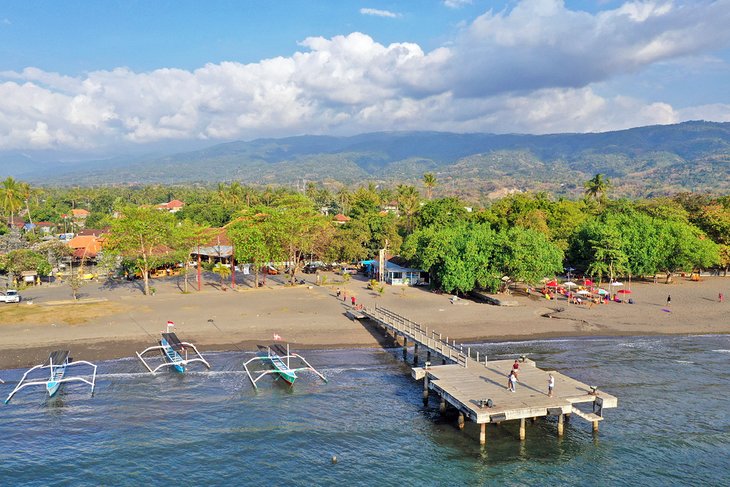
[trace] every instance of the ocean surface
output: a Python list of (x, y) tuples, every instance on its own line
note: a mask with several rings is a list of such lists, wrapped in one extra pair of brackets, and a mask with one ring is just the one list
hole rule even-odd
[[(527, 441), (518, 441), (518, 421), (488, 427), (486, 448), (478, 445), (478, 428), (470, 422), (462, 433), (457, 429), (455, 415), (439, 415), (436, 397), (424, 408), (421, 398), (422, 386), (411, 379), (398, 349), (308, 351), (303, 355), (330, 380), (325, 384), (312, 374), (301, 377), (292, 389), (267, 377), (255, 393), (241, 365), (252, 353), (232, 352), (207, 354), (212, 371), (194, 365), (184, 376), (173, 372), (150, 376), (136, 358), (100, 362), (94, 398), (86, 386), (68, 384), (51, 400), (40, 387), (22, 391), (7, 405), (0, 405), (0, 486), (91, 485), (541, 485), (639, 485), (643, 487), (675, 485), (730, 485), (730, 336), (653, 337), (564, 339), (471, 345), (494, 359), (526, 354), (542, 368), (552, 368), (618, 396), (620, 408), (607, 410), (598, 435), (592, 433), (590, 424), (575, 417), (566, 426), (564, 438), (557, 439), (555, 421), (527, 422)], [(25, 370), (0, 371), (0, 397), (5, 398)]]

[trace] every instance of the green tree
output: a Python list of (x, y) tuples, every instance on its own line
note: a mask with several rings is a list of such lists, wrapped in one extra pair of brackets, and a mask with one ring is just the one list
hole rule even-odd
[(260, 208), (245, 213), (231, 223), (226, 227), (227, 233), (233, 243), (236, 261), (240, 262), (251, 263), (254, 274), (254, 287), (258, 288), (260, 269), (267, 263), (273, 260), (275, 254), (278, 250), (278, 243), (271, 240), (276, 237), (276, 232), (272, 232), (270, 217), (272, 210), (264, 208)]
[(601, 204), (605, 203), (605, 197), (606, 193), (611, 186), (610, 180), (602, 174), (598, 173), (592, 178), (584, 183), (585, 192), (586, 198), (593, 198)]
[(414, 216), (419, 207), (420, 200), (418, 192), (414, 186), (400, 184), (397, 189), (397, 195), (400, 213), (405, 219), (405, 226), (406, 234), (413, 232), (414, 222)]
[(14, 215), (21, 209), (23, 202), (23, 190), (20, 183), (11, 177), (7, 177), (0, 185), (0, 203), (5, 214), (10, 216), (10, 222), (12, 227), (14, 227)]
[(468, 219), (468, 214), (462, 202), (455, 198), (443, 198), (428, 202), (416, 212), (415, 221), (415, 228), (423, 228), (431, 226), (444, 227), (465, 223)]
[(150, 271), (170, 260), (173, 253), (172, 248), (175, 244), (175, 233), (176, 221), (174, 215), (167, 212), (148, 207), (138, 207), (128, 206), (122, 209), (120, 218), (113, 220), (107, 240), (107, 250), (131, 261), (135, 269), (141, 273), (144, 284), (144, 295), (150, 295), (149, 276)]
[(212, 271), (218, 275), (220, 279), (220, 285), (222, 290), (226, 289), (225, 288), (225, 281), (224, 283), (225, 278), (231, 275), (231, 269), (227, 266), (220, 262), (218, 262), (213, 266)]
[(437, 183), (435, 175), (429, 172), (423, 175), (423, 183), (426, 189), (426, 196), (429, 201), (432, 199), (432, 195), (433, 189)]

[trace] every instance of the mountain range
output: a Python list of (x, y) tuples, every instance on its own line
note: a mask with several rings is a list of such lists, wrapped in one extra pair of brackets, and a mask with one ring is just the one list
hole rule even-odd
[(66, 162), (50, 153), (34, 154), (14, 152), (0, 153), (0, 171), (39, 185), (89, 185), (239, 181), (246, 184), (265, 185), (294, 185), (308, 180), (334, 186), (373, 182), (386, 185), (417, 183), (425, 172), (434, 172), (438, 182), (436, 194), (455, 194), (463, 197), (496, 196), (512, 191), (545, 190), (560, 195), (575, 196), (583, 191), (583, 182), (600, 172), (611, 180), (614, 194), (628, 196), (651, 196), (686, 191), (730, 193), (730, 123), (694, 121), (671, 125), (658, 125), (601, 133), (580, 133), (544, 135), (426, 132), (392, 132), (370, 133), (346, 137), (304, 135), (284, 138), (229, 142), (186, 152), (123, 155)]

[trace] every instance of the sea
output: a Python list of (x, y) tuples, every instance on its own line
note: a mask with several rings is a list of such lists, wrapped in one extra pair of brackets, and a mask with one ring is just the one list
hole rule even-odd
[[(399, 349), (309, 350), (302, 354), (329, 379), (326, 384), (313, 374), (303, 374), (292, 387), (266, 376), (255, 392), (241, 364), (254, 355), (249, 352), (207, 353), (212, 369), (194, 366), (185, 374), (166, 372), (152, 377), (135, 357), (99, 363), (96, 391), (91, 397), (88, 386), (68, 384), (51, 400), (42, 388), (20, 391), (8, 405), (0, 405), (0, 486), (111, 485), (274, 485), (278, 486), (357, 485), (397, 486), (406, 485), (625, 486), (730, 485), (730, 336), (698, 336), (603, 337), (469, 344), (491, 359), (509, 359), (524, 354), (544, 369), (554, 369), (619, 397), (619, 408), (605, 410), (599, 433), (594, 434), (589, 423), (575, 417), (566, 425), (564, 437), (556, 437), (556, 420), (527, 421), (526, 441), (518, 441), (518, 421), (488, 426), (486, 447), (479, 446), (477, 426), (469, 422), (463, 432), (456, 427), (456, 414), (440, 414), (436, 396), (424, 407), (421, 384), (413, 381)], [(0, 396), (6, 397), (25, 370), (0, 370)]]

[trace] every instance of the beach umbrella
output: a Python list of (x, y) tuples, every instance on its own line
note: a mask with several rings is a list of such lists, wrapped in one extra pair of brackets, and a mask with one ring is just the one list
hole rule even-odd
[(575, 283), (571, 281), (570, 281), (563, 283), (563, 286), (568, 287), (575, 287), (579, 286)]
[(623, 283), (621, 282), (612, 282), (608, 285), (616, 287), (617, 286), (623, 286)]
[(546, 283), (546, 286), (550, 287), (554, 287), (558, 285), (557, 281), (555, 280), (551, 280)]
[(598, 292), (599, 295), (605, 295), (609, 294), (608, 291), (607, 291), (603, 289), (599, 289)]
[(587, 279), (584, 279), (584, 285), (588, 286), (592, 286), (593, 284), (593, 282), (589, 279), (585, 278)]
[(583, 295), (587, 295), (591, 294), (591, 292), (586, 290), (580, 290), (579, 292), (578, 290), (576, 294)]

